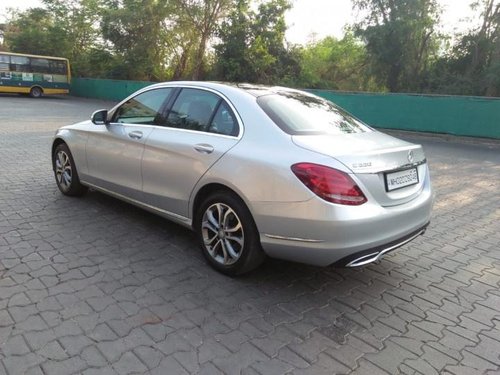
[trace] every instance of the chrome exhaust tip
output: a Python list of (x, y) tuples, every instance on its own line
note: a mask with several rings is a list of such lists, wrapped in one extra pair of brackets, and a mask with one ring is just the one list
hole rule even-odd
[(381, 259), (385, 255), (390, 252), (402, 246), (411, 241), (420, 235), (422, 235), (426, 232), (427, 224), (425, 227), (401, 241), (391, 245), (381, 250), (375, 251), (371, 253), (362, 255), (347, 263), (345, 266), (351, 268), (363, 266), (373, 263)]

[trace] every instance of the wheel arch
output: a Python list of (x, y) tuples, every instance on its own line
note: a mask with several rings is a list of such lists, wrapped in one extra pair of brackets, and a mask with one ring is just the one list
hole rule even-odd
[(66, 145), (69, 149), (69, 146), (65, 140), (62, 138), (59, 137), (55, 138), (52, 144), (51, 151), (51, 155), (52, 161), (54, 161), (55, 153), (56, 148), (61, 144), (66, 144)]
[(40, 89), (40, 90), (43, 96), (44, 92), (44, 90), (42, 86), (35, 84), (36, 85), (32, 85), (30, 88), (30, 93), (33, 88), (37, 88)]
[(252, 216), (253, 217), (252, 211), (246, 201), (238, 192), (224, 184), (216, 182), (212, 182), (205, 185), (198, 190), (192, 202), (191, 211), (190, 209), (193, 220), (192, 221), (192, 227), (194, 227), (196, 220), (197, 210), (200, 204), (209, 196), (217, 192), (221, 191), (225, 191), (230, 193), (237, 197), (246, 207)]

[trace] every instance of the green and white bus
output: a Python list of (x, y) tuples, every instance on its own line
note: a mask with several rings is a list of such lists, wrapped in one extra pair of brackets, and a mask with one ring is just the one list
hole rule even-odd
[(0, 52), (0, 92), (5, 93), (13, 93), (28, 94), (34, 97), (41, 97), (42, 95), (59, 94), (68, 94), (71, 78), (69, 62), (66, 58), (33, 55), (4, 52)]

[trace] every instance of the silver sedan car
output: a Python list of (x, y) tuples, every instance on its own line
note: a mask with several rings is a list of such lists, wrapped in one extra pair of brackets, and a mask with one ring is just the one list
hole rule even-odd
[(421, 146), (403, 141), (374, 130), (329, 101), (302, 91), (279, 87), (199, 82), (172, 82), (152, 85), (133, 94), (110, 110), (101, 110), (94, 113), (91, 120), (60, 128), (55, 135), (52, 148), (53, 168), (58, 188), (64, 195), (79, 196), (91, 188), (134, 204), (194, 230), (206, 259), (217, 270), (230, 275), (242, 274), (256, 268), (268, 256), (321, 266), (332, 265), (352, 267), (365, 265), (378, 260), (386, 253), (410, 241), (424, 232), (430, 220), (433, 197), (427, 163)]

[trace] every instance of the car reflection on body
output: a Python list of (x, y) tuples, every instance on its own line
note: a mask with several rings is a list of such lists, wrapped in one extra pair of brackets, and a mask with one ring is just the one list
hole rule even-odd
[(202, 82), (172, 82), (152, 85), (135, 93), (111, 109), (94, 112), (91, 120), (60, 128), (53, 141), (52, 158), (57, 185), (63, 194), (79, 197), (90, 187), (151, 211), (194, 230), (206, 259), (217, 270), (230, 275), (242, 274), (256, 268), (268, 256), (321, 266), (332, 265), (352, 267), (368, 264), (423, 233), (429, 222), (433, 198), (427, 164), (421, 146), (405, 142), (372, 129), (330, 102), (308, 93), (288, 88)]

